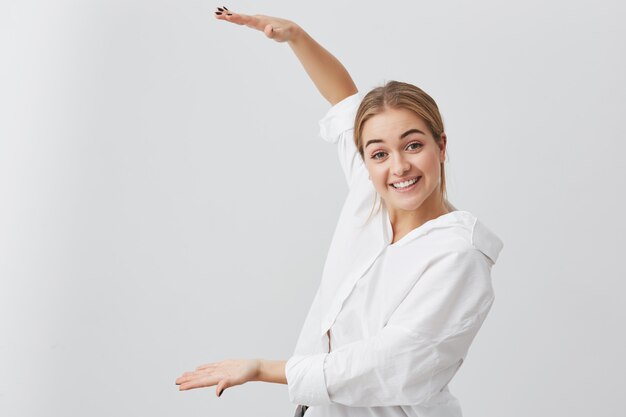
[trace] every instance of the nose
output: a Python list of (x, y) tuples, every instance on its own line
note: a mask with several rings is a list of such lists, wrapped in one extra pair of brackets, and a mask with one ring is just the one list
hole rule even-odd
[(397, 154), (392, 158), (392, 165), (391, 169), (394, 174), (401, 177), (410, 169), (410, 163), (406, 160), (402, 154), (395, 153)]

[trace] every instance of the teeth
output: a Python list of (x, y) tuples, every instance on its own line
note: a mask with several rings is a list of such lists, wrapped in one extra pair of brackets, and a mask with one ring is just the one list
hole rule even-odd
[(405, 188), (413, 184), (417, 181), (418, 178), (414, 178), (414, 179), (403, 182), (391, 184), (396, 188)]

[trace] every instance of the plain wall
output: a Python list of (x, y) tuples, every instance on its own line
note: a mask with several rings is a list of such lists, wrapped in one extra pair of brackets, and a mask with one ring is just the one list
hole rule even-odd
[[(204, 1), (146, 0), (122, 1), (2, 0), (0, 7), (0, 416), (190, 416), (293, 415), (285, 385), (254, 383), (228, 389), (218, 400), (214, 387), (180, 393), (174, 378), (200, 364), (230, 358), (289, 359), (319, 279), (346, 189), (333, 146), (319, 140), (317, 123), (329, 107), (318, 94), (287, 45), (275, 43), (256, 32), (213, 19), (214, 4)], [(448, 174), (450, 202), (472, 212), (502, 238), (506, 245), (493, 272), (496, 302), (450, 390), (460, 399), (466, 416), (497, 417), (619, 415), (623, 406), (626, 341), (624, 319), (626, 224), (622, 214), (626, 185), (624, 112), (626, 108), (625, 6), (619, 1), (294, 2), (238, 1), (227, 5), (232, 10), (282, 16), (295, 20), (347, 65), (361, 91), (395, 78), (419, 85), (437, 100), (445, 120), (449, 149)]]

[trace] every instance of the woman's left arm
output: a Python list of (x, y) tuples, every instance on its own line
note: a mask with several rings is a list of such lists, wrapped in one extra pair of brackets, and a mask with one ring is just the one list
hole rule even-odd
[(180, 377), (176, 379), (176, 384), (179, 385), (179, 391), (206, 387), (217, 385), (216, 390), (216, 394), (219, 398), (226, 388), (254, 381), (278, 383), (283, 384), (287, 384), (285, 373), (285, 367), (286, 361), (282, 360), (246, 359), (231, 359), (223, 361), (201, 365), (194, 371), (183, 373)]

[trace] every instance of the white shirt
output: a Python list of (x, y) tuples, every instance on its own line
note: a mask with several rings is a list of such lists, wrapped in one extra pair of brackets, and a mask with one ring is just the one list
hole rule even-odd
[(285, 363), (290, 402), (311, 406), (306, 412), (307, 417), (371, 416), (376, 417), (409, 416), (446, 417), (461, 416), (460, 405), (446, 387), (461, 365), (494, 300), (490, 271), (502, 247), (502, 242), (469, 212), (456, 210), (424, 223), (391, 245), (393, 230), (384, 204), (372, 213), (372, 207), (378, 196), (353, 141), (353, 122), (362, 96), (356, 94), (333, 106), (320, 122), (322, 139), (337, 145), (341, 165), (349, 186), (349, 192), (341, 213), (324, 268), (322, 279), (304, 323), (293, 356)]

